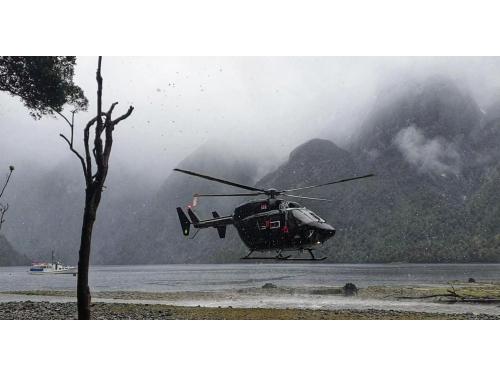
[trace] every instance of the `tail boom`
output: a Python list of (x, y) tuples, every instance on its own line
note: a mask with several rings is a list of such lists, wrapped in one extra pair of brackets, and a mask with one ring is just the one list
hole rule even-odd
[(182, 230), (184, 235), (187, 236), (189, 235), (190, 226), (193, 225), (193, 227), (199, 229), (208, 228), (212, 227), (217, 229), (220, 238), (225, 238), (226, 230), (226, 226), (233, 224), (233, 216), (228, 216), (220, 217), (215, 210), (212, 214), (214, 219), (200, 220), (198, 216), (193, 212), (191, 208), (187, 208), (187, 216), (184, 212), (181, 207), (177, 207), (177, 211), (181, 225)]

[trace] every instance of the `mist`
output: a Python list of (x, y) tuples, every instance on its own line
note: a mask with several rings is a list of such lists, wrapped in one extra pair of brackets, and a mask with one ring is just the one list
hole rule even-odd
[(406, 128), (399, 131), (394, 140), (396, 144), (408, 162), (416, 166), (420, 171), (434, 173), (444, 175), (447, 173), (458, 175), (460, 168), (460, 156), (454, 144), (446, 141), (437, 137), (432, 139), (426, 138), (422, 131), (421, 131), (412, 124)]
[[(104, 103), (108, 107), (114, 100), (119, 102), (118, 110), (125, 110), (131, 103), (136, 109), (132, 117), (117, 128), (112, 158), (111, 177), (123, 172), (136, 177), (146, 184), (156, 187), (169, 175), (172, 168), (203, 144), (218, 142), (223, 153), (225, 147), (231, 147), (243, 155), (253, 158), (263, 174), (282, 163), (293, 148), (314, 137), (324, 137), (344, 147), (371, 109), (376, 98), (392, 87), (405, 85), (407, 81), (422, 79), (430, 75), (442, 74), (451, 78), (460, 86), (470, 90), (479, 104), (484, 107), (497, 99), (496, 94), (500, 88), (500, 66), (498, 58), (408, 58), (316, 57), (107, 57), (103, 61)], [(55, 117), (46, 117), (36, 121), (31, 117), (20, 101), (0, 92), (0, 159), (19, 168), (19, 175), (24, 169), (41, 171), (49, 170), (63, 163), (69, 168), (72, 162), (77, 169), (77, 163), (58, 134), (69, 130), (63, 121)], [(91, 104), (87, 112), (77, 113), (77, 141), (84, 125), (94, 113), (96, 58), (80, 57), (77, 63), (75, 80), (83, 89)]]

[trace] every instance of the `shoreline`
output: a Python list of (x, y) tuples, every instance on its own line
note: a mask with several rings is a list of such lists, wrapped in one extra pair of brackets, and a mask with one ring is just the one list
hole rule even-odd
[[(293, 319), (496, 319), (500, 319), (500, 283), (457, 283), (452, 284), (400, 286), (373, 286), (362, 288), (353, 296), (345, 296), (343, 288), (339, 286), (329, 287), (281, 287), (268, 283), (261, 287), (256, 287), (215, 291), (181, 292), (109, 291), (96, 291), (92, 293), (92, 308), (95, 312), (94, 319)], [(76, 294), (74, 290), (29, 290), (21, 291), (0, 292), (0, 319), (76, 319)], [(461, 298), (455, 297), (449, 293), (454, 293)]]

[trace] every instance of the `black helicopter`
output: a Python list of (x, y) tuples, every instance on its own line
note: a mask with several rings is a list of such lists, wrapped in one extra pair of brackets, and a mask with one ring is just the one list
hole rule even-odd
[[(194, 202), (200, 197), (219, 197), (252, 196), (267, 195), (267, 198), (248, 202), (235, 208), (233, 215), (220, 217), (216, 210), (212, 212), (213, 219), (200, 220), (189, 205), (187, 209), (188, 218), (181, 207), (176, 207), (184, 236), (189, 235), (191, 225), (198, 229), (213, 227), (217, 229), (220, 238), (225, 238), (227, 225), (234, 225), (241, 239), (249, 249), (249, 253), (241, 259), (267, 259), (280, 260), (321, 261), (327, 257), (316, 257), (312, 251), (335, 235), (335, 229), (316, 214), (298, 203), (277, 198), (280, 196), (321, 201), (333, 201), (328, 199), (295, 195), (288, 193), (309, 189), (375, 176), (371, 174), (349, 178), (305, 187), (281, 190), (260, 188), (248, 186), (186, 170), (176, 168), (175, 171), (217, 182), (250, 191), (251, 193), (217, 194), (193, 194)], [(282, 253), (291, 251), (308, 251), (310, 258), (292, 258)], [(250, 257), (253, 252), (268, 252), (273, 251), (277, 255), (270, 257)]]

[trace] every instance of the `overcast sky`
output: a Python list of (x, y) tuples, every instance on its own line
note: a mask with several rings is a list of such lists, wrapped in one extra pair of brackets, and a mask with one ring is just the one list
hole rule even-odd
[[(164, 57), (105, 57), (103, 61), (104, 93), (105, 108), (115, 101), (121, 103), (115, 110), (116, 115), (122, 112), (131, 104), (135, 106), (134, 114), (116, 128), (112, 162), (119, 168), (127, 168), (156, 183), (161, 182), (175, 165), (195, 149), (207, 141), (221, 140), (248, 154), (264, 155), (273, 165), (282, 162), (293, 148), (313, 137), (328, 137), (341, 144), (363, 120), (379, 90), (385, 86), (411, 78), (421, 78), (431, 74), (445, 74), (471, 89), (480, 105), (486, 105), (500, 89), (500, 60), (495, 58), (366, 58), (306, 57), (302, 58), (272, 57), (240, 57), (232, 58), (194, 57), (186, 58)], [(46, 169), (73, 157), (57, 134), (68, 131), (63, 121), (57, 118), (46, 118), (34, 121), (20, 102), (4, 93), (0, 93), (0, 160), (5, 164), (25, 165), (29, 163)], [(91, 104), (89, 111), (77, 114), (79, 126), (77, 140), (81, 139), (82, 125), (94, 114), (96, 58), (78, 57), (75, 80), (84, 90)]]

